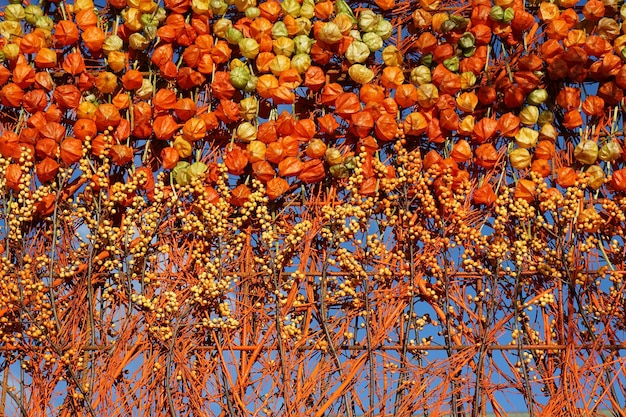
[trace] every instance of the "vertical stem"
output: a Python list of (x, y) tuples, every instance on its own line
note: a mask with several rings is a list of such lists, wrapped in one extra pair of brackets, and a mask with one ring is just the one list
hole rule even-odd
[[(335, 363), (340, 377), (343, 381), (343, 372), (341, 367), (341, 363), (334, 345), (334, 343), (327, 325), (326, 325), (328, 317), (326, 294), (327, 295), (328, 252), (324, 251), (324, 257), (320, 280), (320, 318), (319, 323), (328, 342), (328, 347)], [(348, 393), (344, 393), (342, 397), (344, 400), (348, 417), (352, 417), (352, 411), (349, 405), (350, 401)]]
[[(534, 417), (533, 404), (534, 403), (527, 366), (523, 358), (523, 352), (522, 347), (523, 341), (523, 337), (519, 337), (515, 340), (517, 341), (518, 355), (522, 370), (523, 375), (524, 393), (524, 397), (527, 404), (529, 415), (530, 417)], [(514, 322), (519, 334), (519, 329), (521, 308), (523, 307), (522, 299), (521, 276), (520, 271), (517, 271), (515, 279), (515, 286), (513, 299), (514, 307)]]

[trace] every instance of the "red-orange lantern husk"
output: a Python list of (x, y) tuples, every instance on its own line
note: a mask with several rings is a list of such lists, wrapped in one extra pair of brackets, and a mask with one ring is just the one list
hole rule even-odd
[(30, 87), (35, 81), (35, 71), (30, 65), (24, 64), (17, 64), (13, 71), (13, 76), (12, 81), (18, 86), (23, 89)]
[(61, 142), (60, 151), (60, 158), (66, 165), (70, 165), (77, 162), (81, 159), (82, 155), (82, 141), (79, 139), (70, 137), (65, 139)]
[(429, 122), (427, 127), (426, 132), (429, 142), (434, 143), (442, 143), (445, 141), (444, 134), (440, 126), (439, 118), (432, 118)]
[(491, 139), (495, 134), (498, 128), (498, 121), (492, 118), (482, 117), (479, 121), (475, 123), (473, 131), (472, 139), (476, 142), (483, 143)]
[(325, 177), (325, 170), (323, 161), (321, 159), (317, 159), (304, 162), (302, 169), (297, 178), (306, 184), (310, 184), (315, 183), (322, 181)]
[(182, 55), (183, 61), (186, 65), (192, 68), (197, 69), (202, 55), (202, 50), (196, 45), (191, 45), (185, 49)]
[(214, 97), (220, 100), (225, 99), (231, 99), (233, 96), (236, 90), (230, 81), (230, 77), (228, 72), (222, 71), (217, 71), (211, 83), (211, 90)]
[(0, 91), (0, 101), (4, 106), (17, 108), (21, 106), (24, 92), (17, 84), (13, 83), (9, 83), (4, 86)]
[(475, 152), (475, 162), (477, 165), (487, 169), (493, 168), (498, 161), (500, 157), (499, 153), (491, 143), (486, 143), (479, 145)]
[(434, 51), (438, 44), (438, 40), (430, 31), (424, 31), (418, 38), (415, 43), (415, 46), (420, 53), (424, 54), (428, 54)]
[(39, 216), (47, 216), (53, 213), (55, 205), (56, 198), (56, 194), (52, 193), (48, 193), (39, 200), (35, 202), (35, 213)]
[(610, 81), (601, 85), (598, 90), (598, 96), (604, 100), (606, 104), (614, 106), (621, 102), (624, 97), (624, 92), (622, 88), (618, 87), (614, 81)]
[(152, 108), (148, 103), (141, 101), (133, 105), (133, 117), (135, 125), (145, 124), (152, 123), (152, 117), (153, 113)]
[(276, 128), (276, 124), (274, 120), (269, 120), (259, 125), (257, 131), (257, 139), (265, 144), (269, 144), (276, 141), (278, 138)]
[(132, 161), (133, 155), (133, 149), (127, 145), (118, 144), (111, 147), (110, 156), (113, 163), (117, 165), (124, 165)]
[(146, 123), (139, 124), (135, 124), (135, 125), (131, 132), (133, 136), (139, 139), (144, 139), (149, 137), (153, 132), (153, 126), (146, 122)]
[(294, 129), (296, 124), (296, 120), (294, 119), (293, 115), (286, 111), (283, 111), (275, 121), (276, 131), (279, 136), (286, 136), (291, 135)]
[(39, 129), (32, 127), (25, 127), (21, 129), (19, 137), (19, 142), (26, 143), (31, 145), (35, 145), (39, 139)]
[(280, 177), (276, 177), (269, 180), (266, 184), (266, 192), (268, 197), (271, 201), (275, 200), (281, 196), (289, 190), (289, 184), (285, 179)]
[(49, 48), (41, 48), (37, 53), (34, 59), (35, 66), (38, 68), (53, 68), (57, 66), (57, 56), (56, 52)]
[[(9, 79), (12, 75), (11, 71), (3, 65), (1, 66), (0, 67), (0, 85), (4, 85)], [(48, 74), (47, 71), (46, 74)]]
[(458, 130), (459, 124), (459, 119), (457, 114), (454, 109), (445, 109), (440, 112), (439, 117), (440, 127), (449, 131), (453, 131)]
[[(77, 85), (81, 92), (82, 91), (86, 91), (94, 87), (95, 83), (95, 77), (91, 74), (86, 72), (82, 72), (78, 77)], [(51, 84), (50, 89), (52, 89), (52, 85)]]
[(443, 159), (441, 155), (435, 150), (433, 149), (426, 154), (423, 159), (423, 163), (424, 169), (428, 170), (431, 166), (438, 165)]
[(91, 142), (91, 153), (96, 156), (103, 156), (106, 154), (105, 149), (106, 149), (105, 145), (106, 145), (104, 138), (104, 136), (100, 134), (93, 138)]
[(571, 130), (573, 130), (581, 126), (583, 123), (582, 115), (580, 113), (577, 109), (574, 109), (566, 112), (563, 118), (563, 126)]
[(278, 165), (278, 174), (282, 177), (286, 177), (297, 176), (301, 171), (303, 167), (303, 163), (299, 157), (295, 156), (290, 156), (282, 160)]
[(555, 59), (562, 56), (564, 53), (564, 49), (562, 45), (558, 41), (554, 39), (550, 39), (545, 42), (541, 44), (541, 52), (544, 60), (549, 64)]
[[(128, 108), (130, 104), (130, 96), (128, 92), (120, 91), (119, 93), (114, 96), (112, 100), (112, 104), (119, 110), (123, 110)], [(123, 120), (121, 121), (125, 120), (127, 119), (121, 119)]]
[(334, 134), (339, 127), (340, 126), (335, 117), (331, 113), (327, 113), (327, 114), (318, 118), (317, 120), (321, 133), (328, 134)]
[(529, 54), (524, 56), (519, 59), (518, 64), (521, 69), (528, 71), (540, 71), (543, 67), (543, 62), (539, 56), (533, 54)]
[(217, 204), (218, 200), (219, 201), (220, 197), (217, 191), (212, 187), (208, 185), (204, 186), (204, 192), (205, 192), (204, 196), (209, 203), (213, 204)]
[(47, 121), (49, 122), (60, 123), (62, 120), (64, 113), (55, 103), (53, 103), (49, 105), (44, 114)]
[(64, 47), (71, 45), (78, 41), (79, 37), (79, 33), (77, 25), (73, 22), (68, 20), (60, 20), (55, 26), (53, 38), (58, 45)]
[(289, 135), (284, 137), (279, 138), (278, 143), (280, 143), (283, 148), (286, 157), (293, 156), (297, 156), (300, 151), (300, 144), (298, 140), (293, 136)]
[(179, 126), (171, 115), (167, 115), (159, 116), (154, 119), (153, 129), (156, 139), (163, 140), (167, 140), (171, 139), (174, 134), (179, 128)]
[(44, 90), (37, 89), (26, 92), (23, 97), (23, 105), (26, 110), (30, 113), (34, 113), (38, 111), (43, 111), (47, 107), (48, 103), (48, 98)]
[(611, 178), (611, 187), (616, 191), (622, 192), (626, 191), (626, 168), (622, 168), (613, 172)]
[(112, 104), (105, 103), (100, 105), (99, 105), (95, 113), (95, 120), (97, 128), (101, 131), (109, 128), (107, 127), (115, 127), (120, 123), (121, 117), (119, 110)]
[(39, 128), (39, 133), (42, 138), (48, 138), (53, 140), (58, 143), (66, 136), (66, 130), (64, 126), (59, 123), (55, 122), (50, 122)]
[(585, 114), (591, 116), (602, 116), (604, 113), (604, 108), (605, 104), (603, 99), (597, 96), (593, 95), (588, 95), (585, 99), (582, 105), (582, 109)]
[(317, 91), (322, 88), (326, 81), (325, 74), (321, 68), (317, 66), (311, 66), (305, 71), (304, 78), (304, 83), (302, 83), (312, 91)]
[(244, 151), (237, 147), (233, 147), (230, 151), (227, 151), (224, 157), (224, 162), (227, 168), (229, 173), (235, 175), (240, 175), (244, 172), (245, 168), (248, 164), (248, 160), (245, 151)]
[(231, 194), (230, 203), (235, 206), (242, 207), (249, 199), (251, 192), (248, 186), (244, 184), (241, 184), (232, 190)]
[(466, 162), (472, 158), (472, 151), (469, 143), (466, 140), (462, 139), (453, 145), (452, 151), (450, 155), (456, 162), (461, 163)]
[(497, 127), (500, 132), (502, 136), (509, 137), (513, 137), (519, 132), (520, 122), (520, 118), (511, 112), (504, 114), (499, 118)]
[(406, 108), (415, 105), (417, 101), (417, 90), (413, 84), (403, 84), (396, 89), (395, 98), (396, 103), (397, 101), (398, 106)]
[(74, 136), (82, 141), (84, 141), (86, 137), (94, 138), (97, 133), (97, 127), (95, 121), (87, 119), (80, 119), (75, 122), (73, 129)]
[(274, 168), (269, 162), (264, 160), (265, 161), (257, 161), (252, 164), (252, 169), (254, 177), (261, 181), (265, 183), (276, 176), (276, 172)]
[(378, 103), (382, 102), (385, 98), (385, 92), (383, 87), (379, 85), (373, 84), (365, 84), (359, 89), (359, 94), (360, 100), (364, 103)]
[(270, 162), (277, 164), (281, 161), (286, 157), (284, 148), (280, 142), (272, 142), (267, 146), (266, 155), (266, 159)]
[(363, 138), (368, 136), (375, 123), (373, 115), (368, 111), (361, 111), (351, 115), (351, 129), (359, 138)]
[(98, 16), (95, 12), (93, 8), (86, 8), (76, 13), (75, 17), (76, 23), (80, 29), (85, 30), (90, 27), (98, 25)]
[(206, 112), (208, 113), (204, 113), (199, 116), (205, 123), (207, 127), (207, 131), (210, 131), (219, 127), (220, 123), (215, 113), (216, 112)]
[(534, 200), (536, 193), (536, 185), (533, 181), (525, 179), (520, 179), (517, 184), (514, 193), (514, 197), (517, 199), (521, 199), (525, 200), (530, 203)]
[(359, 188), (359, 194), (366, 196), (374, 196), (378, 190), (379, 184), (379, 179), (372, 177), (364, 179)]
[(475, 190), (473, 194), (473, 200), (475, 204), (480, 204), (489, 206), (493, 204), (497, 198), (495, 193), (491, 184), (485, 182), (483, 185)]
[(335, 101), (338, 96), (343, 93), (343, 88), (340, 84), (336, 83), (331, 83), (326, 85), (321, 89), (320, 103), (329, 106), (335, 105)]
[(183, 98), (179, 99), (173, 107), (175, 115), (182, 121), (184, 122), (188, 120), (195, 115), (197, 111), (197, 107), (195, 101), (190, 98)]
[(37, 176), (40, 182), (44, 183), (52, 181), (56, 176), (58, 172), (60, 166), (56, 161), (51, 158), (47, 157), (42, 161), (35, 166)]
[(105, 41), (105, 35), (103, 31), (99, 27), (95, 26), (90, 26), (84, 30), (81, 36), (84, 46), (91, 51), (95, 52), (100, 51)]
[(541, 140), (537, 145), (533, 156), (539, 159), (551, 160), (556, 155), (556, 151), (555, 146), (553, 142), (549, 140)]
[(231, 100), (220, 100), (220, 102), (215, 110), (215, 114), (218, 119), (226, 123), (231, 123), (237, 121), (241, 118), (238, 104)]
[(478, 90), (478, 99), (480, 104), (487, 105), (491, 105), (496, 101), (497, 95), (495, 88), (491, 86), (481, 86)]
[(545, 159), (536, 159), (532, 162), (531, 167), (531, 171), (532, 171), (540, 175), (545, 178), (549, 176), (552, 172), (551, 166), (549, 161)]
[(575, 87), (571, 87), (565, 86), (559, 92), (556, 97), (556, 102), (559, 106), (568, 111), (579, 107), (581, 98), (579, 88)]
[(166, 147), (161, 150), (160, 155), (162, 162), (163, 169), (171, 169), (175, 167), (178, 162), (180, 157), (178, 152), (175, 148), (171, 147)]
[(294, 126), (292, 135), (301, 141), (306, 142), (310, 141), (315, 135), (317, 128), (313, 119), (307, 118), (298, 120)]
[(504, 103), (506, 108), (511, 109), (518, 108), (525, 102), (526, 96), (523, 90), (519, 87), (511, 86), (505, 90), (504, 95)]
[(152, 63), (156, 66), (160, 68), (166, 64), (166, 63), (171, 62), (174, 54), (173, 52), (173, 48), (172, 44), (165, 43), (156, 47), (150, 58)]
[(574, 185), (577, 180), (577, 175), (575, 170), (571, 167), (560, 167), (555, 170), (556, 174), (556, 183), (560, 186), (564, 188), (570, 187)]
[(376, 137), (380, 140), (387, 142), (396, 139), (398, 132), (398, 128), (397, 123), (395, 117), (390, 114), (385, 113), (380, 116), (376, 121), (375, 126), (375, 131)]
[(33, 127), (39, 129), (43, 128), (48, 122), (43, 112), (37, 112), (28, 118), (27, 122), (28, 126)]
[(182, 134), (184, 139), (190, 142), (193, 142), (201, 139), (205, 137), (207, 131), (206, 124), (202, 119), (198, 118), (191, 118), (183, 125), (182, 130)]
[(35, 148), (35, 152), (37, 157), (43, 159), (47, 157), (50, 158), (55, 158), (57, 152), (59, 148), (58, 144), (54, 139), (45, 138), (37, 141)]
[(133, 69), (129, 69), (121, 78), (123, 87), (127, 90), (135, 90), (141, 87), (143, 82), (143, 76), (140, 71)]
[(335, 111), (337, 115), (344, 119), (349, 119), (351, 115), (356, 113), (361, 110), (361, 104), (358, 96), (355, 93), (348, 92), (339, 94), (335, 99)]
[(176, 105), (177, 101), (176, 93), (172, 90), (163, 88), (156, 91), (152, 100), (152, 105), (156, 111), (166, 111), (172, 109)]
[(6, 186), (11, 190), (15, 191), (19, 191), (19, 186), (21, 183), (23, 173), (20, 166), (17, 164), (9, 164), (6, 169), (5, 176), (6, 182)]

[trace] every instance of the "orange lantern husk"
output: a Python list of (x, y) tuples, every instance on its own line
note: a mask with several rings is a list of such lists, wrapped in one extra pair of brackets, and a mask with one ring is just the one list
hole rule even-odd
[(484, 143), (477, 147), (475, 154), (475, 164), (479, 166), (484, 168), (489, 169), (493, 168), (499, 160), (500, 156), (498, 152), (494, 146), (490, 143)]
[(168, 140), (172, 138), (174, 134), (179, 128), (179, 126), (171, 115), (162, 115), (164, 116), (159, 116), (154, 119), (153, 128), (154, 134), (157, 140)]
[(556, 183), (560, 186), (564, 188), (570, 187), (574, 185), (578, 178), (575, 170), (571, 167), (560, 167), (555, 170), (556, 174)]
[(461, 163), (469, 161), (472, 157), (472, 151), (469, 143), (466, 140), (462, 139), (453, 145), (452, 151), (450, 155), (457, 163)]
[(178, 162), (180, 157), (178, 152), (175, 148), (171, 147), (166, 147), (161, 150), (160, 155), (162, 161), (162, 165), (163, 169), (171, 169), (175, 167)]
[(82, 155), (82, 142), (80, 139), (69, 137), (61, 142), (60, 151), (60, 158), (66, 165), (70, 165), (77, 162), (81, 159)]
[(382, 141), (387, 142), (396, 139), (398, 132), (398, 126), (395, 117), (389, 114), (383, 114), (376, 120), (375, 127), (375, 133), (377, 138)]
[(251, 192), (248, 186), (244, 184), (239, 184), (236, 188), (232, 190), (231, 194), (230, 203), (235, 206), (242, 207), (249, 199)]
[(321, 159), (317, 159), (304, 162), (302, 169), (297, 178), (303, 182), (303, 183), (308, 184), (316, 183), (321, 181), (325, 178), (326, 174), (324, 164)]
[(47, 157), (51, 158), (55, 158), (57, 152), (59, 148), (58, 144), (54, 139), (45, 138), (37, 141), (35, 145), (35, 152), (36, 156), (42, 159)]
[(535, 197), (536, 193), (536, 185), (533, 181), (526, 179), (520, 179), (515, 187), (514, 196), (516, 199), (520, 199), (525, 200), (530, 203), (532, 203)]
[(119, 123), (121, 119), (121, 116), (119, 111), (115, 105), (107, 103), (105, 103), (98, 106), (98, 108), (95, 113), (95, 120), (97, 128), (102, 131), (111, 127), (116, 127)]
[(230, 151), (227, 151), (224, 157), (224, 163), (227, 168), (229, 173), (235, 175), (241, 175), (248, 164), (248, 160), (245, 151), (244, 151), (237, 147), (233, 147)]
[(111, 160), (114, 164), (122, 166), (132, 161), (133, 157), (133, 149), (128, 146), (120, 144), (115, 144), (117, 145), (112, 146), (110, 153)]
[(254, 177), (261, 181), (265, 183), (275, 177), (276, 173), (274, 168), (268, 161), (262, 160), (264, 161), (257, 161), (252, 164), (252, 170)]
[(496, 201), (497, 197), (495, 193), (491, 184), (485, 183), (480, 187), (475, 190), (473, 194), (473, 200), (475, 204), (480, 204), (490, 206)]
[(49, 182), (54, 180), (59, 170), (60, 166), (54, 159), (47, 157), (35, 166), (36, 173), (38, 178), (40, 182), (45, 183)]

